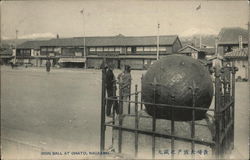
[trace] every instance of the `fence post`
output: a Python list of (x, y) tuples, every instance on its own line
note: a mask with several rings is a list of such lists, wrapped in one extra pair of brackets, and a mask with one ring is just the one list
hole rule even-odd
[(102, 87), (101, 94), (101, 127), (100, 142), (100, 151), (103, 152), (105, 147), (105, 105), (106, 89), (106, 70), (104, 66), (102, 69), (102, 84), (101, 89)]
[(234, 60), (232, 63), (232, 102), (233, 100), (232, 109), (232, 119), (233, 123), (232, 128), (232, 150), (234, 147), (234, 132), (235, 116), (235, 75), (238, 70), (237, 66), (236, 68), (235, 65)]
[(139, 127), (138, 111), (138, 94), (137, 87), (139, 86), (135, 85), (135, 130), (136, 128), (135, 135), (135, 157), (137, 157), (138, 153), (138, 134), (137, 130)]
[(175, 96), (173, 95), (170, 96), (171, 101), (171, 137), (172, 135), (171, 140), (171, 159), (174, 159), (174, 155), (175, 145), (174, 141), (175, 143), (174, 139), (175, 140), (173, 136), (174, 136), (175, 131), (175, 127), (174, 114), (174, 107), (173, 109), (172, 105), (174, 105), (175, 100)]
[(119, 123), (118, 138), (118, 152), (121, 153), (122, 149), (122, 128), (121, 130), (122, 125), (123, 117), (122, 118), (123, 114), (123, 102), (124, 104), (123, 99), (123, 94), (121, 89), (121, 85), (119, 83), (119, 116), (118, 114)]
[[(193, 86), (191, 87), (190, 88), (192, 92), (192, 107), (193, 107), (192, 111), (192, 115), (191, 128), (191, 138), (194, 139), (195, 137), (195, 115), (196, 109), (195, 111), (196, 101), (197, 91), (199, 88), (198, 89), (194, 81), (193, 82)], [(192, 140), (191, 145), (191, 154), (193, 159), (194, 157), (195, 156), (193, 152), (195, 151), (195, 145), (194, 140)]]
[[(152, 157), (154, 160), (155, 156), (155, 134), (154, 134), (156, 127), (156, 107), (158, 106), (154, 105), (153, 106), (153, 115), (152, 119), (153, 117), (152, 122), (152, 129), (153, 133), (152, 138)], [(154, 97), (154, 104), (156, 104), (156, 85), (158, 84), (153, 84), (154, 90), (153, 88), (154, 95), (153, 99)]]
[(143, 109), (142, 96), (142, 87), (143, 75), (141, 77), (141, 101), (140, 105), (141, 111)]
[(221, 134), (221, 115), (220, 111), (221, 99), (221, 85), (220, 74), (220, 70), (218, 66), (216, 66), (215, 69), (215, 101), (215, 133), (215, 153), (217, 158), (220, 158), (221, 152), (221, 146), (220, 142)]
[(128, 114), (130, 114), (131, 110), (130, 112), (131, 108), (131, 102), (130, 104), (131, 98), (131, 84), (130, 82), (129, 88), (130, 92), (128, 98), (128, 102), (129, 100), (128, 105)]

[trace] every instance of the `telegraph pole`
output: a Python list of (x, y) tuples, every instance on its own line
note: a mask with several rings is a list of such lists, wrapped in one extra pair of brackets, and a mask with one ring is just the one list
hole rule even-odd
[(248, 83), (250, 80), (250, 64), (249, 66), (250, 62), (250, 48), (249, 50), (250, 46), (250, 16), (249, 18), (250, 14), (250, 10), (249, 12), (250, 6), (249, 0), (248, 2), (248, 10), (249, 14), (248, 19), (248, 28), (247, 26), (248, 30), (248, 46), (247, 44), (248, 48)]
[(159, 34), (160, 24), (158, 22), (157, 29), (157, 60), (159, 60)]
[(15, 50), (14, 61), (14, 65), (16, 62), (16, 57), (17, 51), (17, 47), (18, 33), (19, 32), (16, 28), (16, 33), (15, 46)]
[(84, 53), (85, 63), (84, 68), (86, 69), (87, 68), (86, 61), (87, 63), (86, 52), (86, 48), (85, 35), (86, 37), (85, 32), (85, 14), (84, 16), (85, 12), (84, 14), (84, 8), (79, 12), (82, 14), (83, 18), (83, 39), (84, 43), (83, 41), (84, 45), (83, 43), (84, 49)]

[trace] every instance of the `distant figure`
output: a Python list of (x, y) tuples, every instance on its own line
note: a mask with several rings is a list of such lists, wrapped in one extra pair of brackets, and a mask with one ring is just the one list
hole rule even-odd
[[(106, 84), (107, 96), (112, 98), (116, 98), (116, 82), (114, 74), (111, 66), (107, 66), (109, 67), (105, 67), (107, 68), (106, 77)], [(114, 111), (118, 112), (118, 102), (113, 100), (108, 100), (107, 103), (106, 115), (110, 117), (112, 116), (111, 111), (113, 105)], [(114, 112), (113, 114), (115, 114)]]
[[(129, 100), (129, 96), (131, 93), (131, 82), (132, 80), (131, 75), (130, 71), (131, 72), (130, 66), (126, 65), (125, 66), (124, 70), (120, 75), (119, 73), (118, 78), (119, 82), (118, 82), (120, 87), (119, 88), (121, 93), (123, 97), (123, 99), (124, 101), (128, 101)], [(129, 111), (128, 110), (128, 105), (129, 103), (127, 102), (123, 102), (123, 110)]]
[(49, 72), (50, 72), (51, 63), (50, 60), (47, 60), (46, 63), (46, 71)]

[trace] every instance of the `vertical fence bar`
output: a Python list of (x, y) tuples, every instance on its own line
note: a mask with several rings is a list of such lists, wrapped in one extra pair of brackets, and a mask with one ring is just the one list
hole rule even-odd
[[(174, 149), (175, 151), (174, 137), (173, 138), (175, 130), (174, 115), (174, 109), (175, 108), (171, 107), (171, 137), (172, 135), (171, 140), (171, 159), (174, 159)], [(175, 100), (175, 96), (172, 96), (171, 94), (171, 104), (173, 105)]]
[(122, 118), (123, 114), (123, 102), (124, 104), (123, 99), (123, 95), (121, 87), (121, 85), (119, 85), (119, 116), (118, 114), (119, 123), (118, 138), (118, 153), (121, 153), (122, 149), (122, 128), (121, 130), (122, 125), (123, 117)]
[[(153, 112), (152, 127), (152, 131), (155, 132), (156, 126), (156, 107), (158, 107), (154, 105), (154, 106), (153, 107)], [(154, 160), (155, 156), (155, 135), (153, 132), (152, 139), (152, 157)], [(154, 98), (153, 96), (154, 100), (154, 104), (157, 102), (156, 101), (156, 86), (154, 83), (154, 88), (153, 93), (154, 91)]]
[(135, 130), (136, 128), (135, 135), (135, 157), (137, 157), (138, 153), (138, 134), (137, 129), (139, 128), (139, 124), (138, 111), (138, 94), (137, 87), (139, 86), (135, 85)]
[[(193, 107), (192, 111), (192, 115), (191, 130), (191, 138), (194, 139), (195, 137), (195, 108), (194, 110), (196, 103), (196, 86), (194, 81), (193, 80), (192, 95), (192, 107)], [(195, 151), (195, 144), (193, 140), (192, 139), (191, 146), (192, 158), (194, 158), (194, 156), (195, 156), (193, 152)]]
[[(232, 87), (231, 89), (232, 85), (232, 65), (228, 64), (230, 65), (228, 78), (229, 78), (228, 81), (228, 101), (231, 102), (232, 100)], [(230, 148), (228, 148), (231, 152), (232, 147), (232, 143), (233, 137), (232, 139), (233, 133), (233, 126), (234, 124), (230, 127), (229, 132), (229, 140), (228, 147)], [(231, 104), (228, 110), (228, 123), (234, 122), (233, 121), (232, 115), (233, 111), (233, 105)]]
[(215, 144), (216, 144), (215, 148), (215, 152), (216, 156), (218, 159), (220, 158), (221, 150), (220, 138), (221, 138), (220, 134), (221, 130), (221, 119), (220, 115), (221, 93), (221, 85), (220, 74), (220, 70), (218, 66), (216, 66), (215, 69), (215, 115)]
[[(143, 75), (141, 77), (141, 101), (142, 103), (142, 87)], [(140, 104), (141, 111), (143, 109), (143, 105), (141, 102)]]
[(225, 82), (226, 77), (226, 73), (225, 75), (226, 69), (226, 65), (224, 62), (223, 66), (220, 71), (221, 75), (221, 84), (223, 87), (220, 92), (221, 92), (220, 103), (221, 101), (220, 106), (220, 108), (224, 110), (223, 111), (222, 110), (220, 114), (221, 120), (220, 118), (221, 122), (221, 130), (220, 132), (225, 136), (221, 136), (221, 137), (225, 137), (222, 139), (221, 146), (221, 153), (224, 154), (225, 150), (225, 145), (226, 141), (225, 143), (226, 136), (225, 138), (226, 133), (225, 131), (226, 127), (225, 115), (225, 111), (224, 109), (226, 102), (226, 94), (225, 96), (226, 90), (225, 91), (226, 85), (226, 80)]
[(131, 98), (131, 84), (130, 82), (129, 90), (130, 92), (128, 98), (129, 102), (128, 103), (128, 114), (130, 114), (131, 106), (131, 102), (130, 104)]
[[(115, 125), (115, 115), (117, 112), (116, 111), (118, 110), (117, 106), (118, 108), (117, 103), (118, 105), (116, 94), (116, 81), (114, 81), (113, 84), (113, 98), (116, 100), (113, 100), (113, 104), (112, 113), (113, 113), (112, 118), (112, 124)], [(114, 146), (114, 138), (113, 133), (114, 129), (112, 126), (112, 146)]]
[(233, 100), (232, 109), (232, 124), (233, 122), (232, 131), (232, 150), (234, 147), (234, 132), (235, 116), (235, 75), (237, 70), (238, 72), (238, 68), (236, 66), (235, 68), (235, 63), (233, 60), (232, 65), (232, 102)]
[(102, 84), (101, 99), (101, 127), (100, 142), (100, 151), (103, 152), (105, 147), (105, 103), (106, 91), (105, 87), (106, 81), (106, 70), (103, 66), (102, 71)]
[[(225, 82), (224, 90), (225, 100), (225, 104), (226, 104), (230, 103), (230, 71), (229, 64), (227, 63), (225, 68), (224, 77), (224, 84)], [(227, 132), (225, 136), (226, 144), (225, 142), (225, 147), (226, 153), (230, 148), (230, 127), (228, 131), (227, 129)], [(230, 123), (229, 115), (230, 113), (230, 105), (229, 107), (227, 106), (228, 107), (225, 111), (225, 123), (227, 127)]]

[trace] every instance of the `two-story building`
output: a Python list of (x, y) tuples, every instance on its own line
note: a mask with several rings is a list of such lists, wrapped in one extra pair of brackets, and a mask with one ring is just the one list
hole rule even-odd
[[(89, 37), (87, 41), (88, 50), (87, 63), (88, 68), (99, 68), (103, 60), (105, 59), (107, 63), (112, 64), (114, 68), (121, 68), (125, 65), (130, 65), (132, 69), (145, 69), (156, 60), (157, 52), (157, 40), (156, 36), (127, 37), (125, 36), (115, 36), (113, 37)], [(159, 57), (165, 56), (169, 54), (176, 53), (182, 46), (182, 45), (177, 35), (173, 35), (169, 36), (159, 36)]]
[[(157, 50), (157, 40), (156, 36), (130, 37), (119, 35), (120, 36), (104, 37), (90, 37), (60, 38), (52, 39), (45, 41), (29, 41), (22, 44), (18, 46), (17, 53), (17, 59), (20, 61), (24, 61), (28, 63), (33, 63), (37, 66), (43, 66), (48, 58), (51, 60), (53, 65), (58, 64), (62, 66), (73, 66), (82, 67), (87, 64), (87, 68), (99, 68), (104, 60), (109, 64), (113, 65), (114, 68), (121, 68), (125, 65), (130, 65), (132, 69), (142, 69), (146, 68), (156, 60)], [(177, 35), (171, 36), (159, 36), (159, 57), (161, 57), (169, 54), (176, 53), (182, 46), (182, 45)]]
[(248, 45), (248, 31), (245, 29), (238, 27), (234, 27), (230, 28), (222, 28), (218, 36), (218, 41), (217, 45), (218, 49), (218, 52), (220, 56), (224, 56), (225, 54), (225, 53), (233, 51), (235, 49), (239, 48), (239, 45), (242, 45), (242, 48), (246, 48)]
[(0, 62), (1, 66), (3, 64), (9, 64), (13, 57), (13, 53), (12, 46), (5, 44), (1, 44), (0, 49)]
[(248, 80), (248, 65), (249, 67), (248, 60), (248, 48), (239, 48), (237, 49), (236, 49), (230, 52), (226, 53), (224, 57), (228, 60), (232, 62), (234, 62), (235, 66), (239, 69), (238, 70), (236, 73), (236, 79), (239, 80)]
[(35, 66), (42, 66), (43, 59), (40, 56), (40, 46), (41, 46), (46, 43), (46, 40), (42, 40), (44, 41), (28, 41), (21, 44), (17, 46), (15, 53), (13, 56), (15, 57), (17, 63), (22, 64), (29, 63), (34, 65)]

